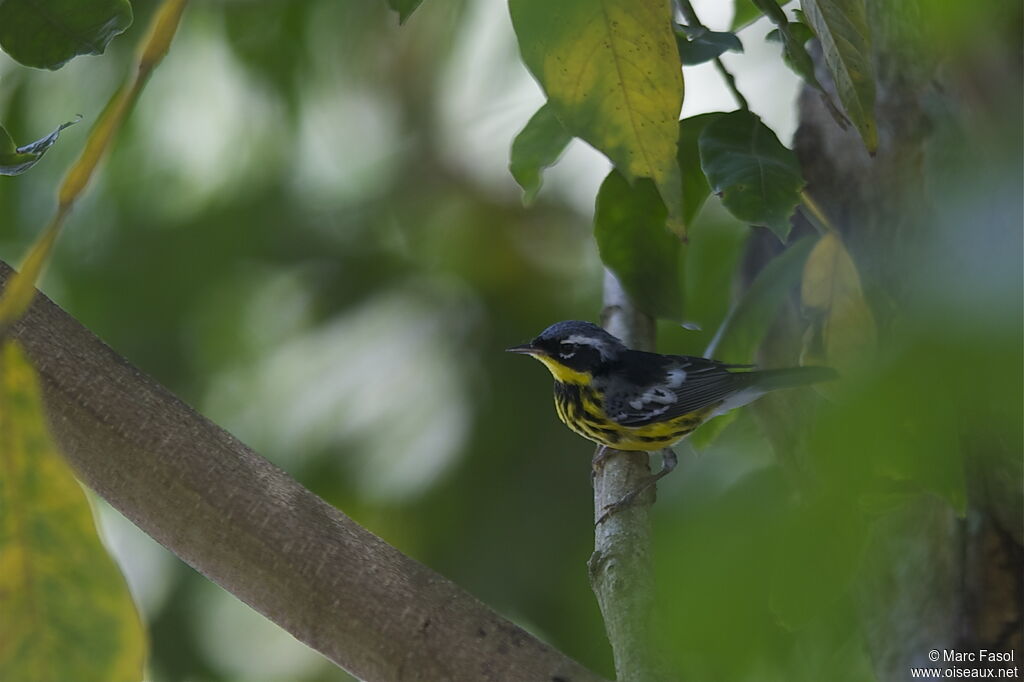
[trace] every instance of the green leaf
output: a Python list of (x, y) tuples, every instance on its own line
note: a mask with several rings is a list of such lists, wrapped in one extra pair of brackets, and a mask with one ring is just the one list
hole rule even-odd
[(132, 10), (128, 0), (4, 0), (0, 5), (0, 46), (14, 59), (27, 66), (50, 69), (58, 69), (76, 56), (86, 54), (101, 55), (110, 41), (132, 24)]
[(558, 120), (549, 104), (545, 103), (531, 118), (527, 124), (514, 139), (511, 150), (509, 170), (524, 191), (523, 201), (526, 206), (533, 202), (542, 184), (541, 171), (556, 162), (572, 139)]
[[(807, 42), (815, 37), (814, 33), (806, 24), (799, 22), (788, 22), (787, 26), (793, 37), (801, 46), (805, 46)], [(784, 43), (785, 41), (779, 28), (775, 28), (766, 35), (766, 41)]]
[(145, 635), (125, 581), (98, 537), (87, 497), (47, 434), (37, 379), (20, 346), (9, 340), (0, 349), (0, 493), (0, 629), (0, 669), (5, 679), (29, 682), (48, 680), (103, 680), (113, 682), (137, 682), (142, 679), (145, 656)]
[(814, 63), (806, 48), (807, 36), (805, 32), (810, 30), (806, 25), (787, 21), (777, 23), (777, 28), (770, 32), (766, 37), (770, 40), (781, 42), (783, 46), (783, 59), (786, 64), (809, 85), (813, 87), (820, 92), (827, 94), (821, 84), (816, 77)]
[(676, 161), (677, 125), (683, 97), (682, 71), (673, 31), (671, 5), (663, 0), (559, 0), (510, 0), (510, 11), (523, 60), (544, 89), (554, 112), (569, 134), (581, 138), (603, 152), (630, 182), (642, 177), (653, 179), (666, 206), (674, 230), (684, 233), (679, 173)]
[(738, 302), (729, 313), (706, 350), (705, 357), (718, 359), (726, 362), (742, 364), (751, 363), (758, 347), (777, 317), (778, 311), (801, 281), (804, 265), (817, 239), (811, 234), (798, 240), (764, 267)]
[(711, 31), (703, 27), (695, 28), (683, 26), (676, 31), (676, 41), (682, 65), (695, 65), (710, 61), (718, 57), (726, 51), (743, 52), (743, 46), (736, 33)]
[[(760, 18), (764, 12), (755, 4), (753, 0), (735, 0), (735, 8), (734, 15), (731, 27), (731, 31), (737, 31), (751, 24)], [(787, 4), (792, 0), (777, 0), (780, 7)]]
[(404, 24), (405, 22), (418, 7), (423, 0), (387, 0), (388, 4), (391, 9), (399, 14), (399, 23)]
[(805, 184), (795, 154), (781, 144), (775, 134), (755, 115), (747, 111), (736, 111), (723, 115), (704, 129), (699, 140), (701, 163), (713, 190), (722, 197), (723, 205), (737, 218), (752, 224), (768, 226), (784, 241), (790, 230), (789, 219), (800, 200), (799, 192)]
[(690, 225), (700, 210), (710, 193), (711, 189), (700, 163), (698, 140), (705, 127), (722, 115), (721, 111), (689, 117), (680, 121), (680, 131), (677, 154), (677, 158), (682, 175), (683, 215), (685, 224)]
[[(824, 104), (832, 117), (843, 130), (847, 129), (849, 121), (833, 100), (831, 94), (821, 85), (816, 75), (814, 62), (806, 48), (807, 41), (814, 35), (812, 29), (802, 21), (790, 22), (782, 9), (775, 6), (772, 0), (753, 0), (766, 14), (777, 27), (766, 36), (769, 40), (781, 42), (783, 46), (783, 61), (809, 85), (818, 91)], [(805, 15), (799, 10), (793, 11), (802, 20)]]
[(835, 83), (838, 95), (847, 115), (859, 132), (869, 152), (874, 152), (878, 143), (874, 112), (875, 96), (875, 87), (871, 56), (872, 52), (864, 0), (802, 0), (802, 9), (810, 26), (821, 42), (825, 61)]
[(682, 296), (679, 273), (681, 242), (665, 228), (666, 210), (653, 183), (647, 179), (641, 179), (630, 185), (620, 172), (613, 170), (606, 178), (598, 192), (595, 214), (595, 235), (602, 261), (618, 278), (627, 292), (642, 311), (652, 316), (679, 320), (682, 312)]
[(44, 137), (21, 147), (16, 147), (13, 140), (4, 128), (0, 125), (0, 175), (14, 176), (23, 173), (36, 164), (50, 147), (56, 142), (62, 130), (78, 122), (80, 118), (63, 124)]

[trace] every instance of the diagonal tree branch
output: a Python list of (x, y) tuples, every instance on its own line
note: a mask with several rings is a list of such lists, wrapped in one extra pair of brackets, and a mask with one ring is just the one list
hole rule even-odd
[[(200, 572), (356, 676), (369, 681), (524, 680), (551, 682), (599, 682), (600, 678), (500, 616), (455, 585), (374, 536), (141, 373), (41, 294), (10, 333), (25, 347), (41, 377), (47, 410), (54, 436), (81, 479), (146, 532)], [(0, 288), (14, 272), (0, 260)]]

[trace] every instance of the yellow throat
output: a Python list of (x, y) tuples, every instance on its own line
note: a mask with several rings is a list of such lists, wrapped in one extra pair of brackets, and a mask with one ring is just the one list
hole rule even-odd
[(548, 369), (556, 381), (569, 384), (586, 385), (590, 383), (592, 377), (590, 373), (578, 371), (565, 366), (553, 358), (547, 355), (539, 353), (531, 353), (531, 356), (543, 363)]

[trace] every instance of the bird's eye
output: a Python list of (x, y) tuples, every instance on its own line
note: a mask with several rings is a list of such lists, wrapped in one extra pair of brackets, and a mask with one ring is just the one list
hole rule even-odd
[(573, 357), (576, 353), (578, 349), (578, 345), (571, 343), (563, 343), (560, 350), (559, 354), (562, 359), (569, 359)]

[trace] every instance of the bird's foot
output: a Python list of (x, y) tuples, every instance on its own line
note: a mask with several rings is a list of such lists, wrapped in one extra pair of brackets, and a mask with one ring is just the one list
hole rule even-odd
[(597, 450), (592, 460), (592, 469), (591, 471), (592, 479), (596, 477), (600, 469), (606, 460), (613, 455), (613, 451), (606, 445), (600, 445)]
[[(678, 463), (678, 457), (673, 450), (667, 448), (662, 451), (662, 468), (656, 473), (644, 478), (636, 488), (616, 501), (605, 506), (602, 514), (596, 522), (595, 526), (599, 525), (615, 514), (632, 505), (640, 494), (657, 483), (662, 478), (672, 471)], [(595, 463), (598, 457), (595, 456)]]

